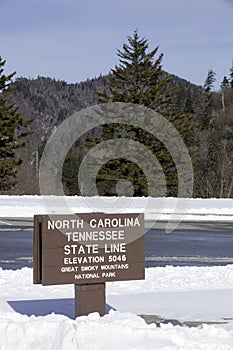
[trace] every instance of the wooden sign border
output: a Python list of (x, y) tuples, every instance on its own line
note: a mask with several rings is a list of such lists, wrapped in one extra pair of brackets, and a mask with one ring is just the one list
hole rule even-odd
[[(64, 279), (63, 283), (59, 276), (57, 283), (53, 279), (51, 283), (50, 283), (47, 271), (50, 267), (44, 266), (44, 261), (46, 258), (45, 251), (43, 251), (44, 245), (44, 239), (45, 235), (43, 226), (45, 221), (50, 216), (46, 215), (34, 215), (34, 244), (33, 251), (34, 257), (33, 280), (33, 284), (53, 285), (64, 284), (83, 284), (104, 283), (110, 281), (136, 280), (145, 278), (145, 259), (144, 236), (144, 232), (140, 232), (139, 238), (134, 241), (127, 246), (128, 249), (132, 243), (131, 255), (132, 261), (127, 260), (132, 266), (127, 273), (120, 272), (118, 278), (99, 278), (96, 280), (80, 280), (82, 281), (66, 280)], [(87, 215), (91, 217), (98, 215), (101, 215), (101, 217), (105, 217), (110, 215), (115, 216), (127, 217), (134, 215), (140, 216), (140, 219), (143, 224), (143, 231), (144, 231), (144, 215), (141, 213), (111, 214), (99, 213), (83, 213), (78, 215), (83, 216)], [(134, 257), (133, 247), (140, 247), (139, 255), (138, 259)], [(53, 275), (53, 271), (57, 269), (50, 268), (50, 274), (53, 278), (57, 279)], [(66, 215), (56, 215), (56, 217), (66, 217)], [(129, 254), (126, 258), (130, 259)]]

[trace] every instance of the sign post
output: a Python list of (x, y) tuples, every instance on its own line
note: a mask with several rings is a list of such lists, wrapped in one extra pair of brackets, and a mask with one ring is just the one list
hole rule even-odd
[(105, 282), (110, 281), (136, 280), (145, 278), (144, 227), (144, 217), (142, 213), (123, 214), (83, 213), (82, 214), (62, 215), (35, 215), (34, 220), (34, 259), (33, 280), (35, 284), (49, 285), (66, 284), (75, 284), (75, 316), (86, 315), (96, 310), (100, 315), (104, 315), (106, 306), (105, 287)]
[(97, 312), (102, 316), (106, 314), (106, 300), (105, 283), (98, 283), (94, 284), (85, 284), (81, 285), (75, 284), (75, 316), (77, 317), (83, 315), (87, 315), (92, 312)]

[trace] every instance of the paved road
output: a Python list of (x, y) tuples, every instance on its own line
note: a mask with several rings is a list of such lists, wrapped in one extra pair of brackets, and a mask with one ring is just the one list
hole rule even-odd
[(33, 218), (27, 217), (0, 217), (0, 227), (3, 228), (33, 228)]
[[(178, 266), (186, 265), (191, 266), (222, 265), (233, 263), (233, 222), (216, 222), (182, 223), (171, 233), (166, 233), (165, 229), (167, 222), (158, 222), (155, 229), (146, 230), (145, 240), (146, 266), (164, 266), (168, 264)], [(25, 266), (32, 266), (33, 234), (33, 220), (30, 218), (0, 218), (0, 267), (7, 268), (19, 268)]]

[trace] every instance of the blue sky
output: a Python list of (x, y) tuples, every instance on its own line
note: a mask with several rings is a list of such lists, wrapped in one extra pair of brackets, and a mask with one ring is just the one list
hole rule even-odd
[(228, 75), (233, 60), (233, 0), (106, 0), (0, 0), (0, 55), (7, 60), (6, 73), (16, 71), (18, 76), (33, 78), (39, 76), (46, 76), (71, 82), (77, 82), (106, 74), (118, 63), (117, 51), (137, 27), (140, 35), (148, 38), (151, 49), (159, 44), (159, 52), (164, 52), (163, 69), (199, 85), (203, 84), (209, 68), (216, 72), (216, 90), (224, 75)]

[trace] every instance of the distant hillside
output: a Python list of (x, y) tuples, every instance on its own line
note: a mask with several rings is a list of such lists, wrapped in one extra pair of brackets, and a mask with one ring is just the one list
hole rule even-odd
[[(10, 98), (10, 102), (14, 103), (18, 106), (22, 116), (26, 119), (34, 118), (32, 126), (33, 133), (28, 139), (28, 151), (32, 155), (50, 135), (54, 127), (60, 124), (66, 118), (75, 112), (98, 103), (96, 91), (107, 93), (109, 91), (107, 83), (108, 76), (100, 76), (100, 77), (74, 84), (68, 83), (64, 81), (52, 79), (48, 77), (39, 77), (36, 79), (18, 78), (14, 84), (16, 88)], [(171, 80), (170, 84), (173, 86), (180, 86), (187, 91), (195, 86), (187, 81), (171, 74)]]
[[(184, 132), (178, 129), (192, 154), (197, 155), (192, 158), (195, 176), (194, 191), (194, 196), (201, 197), (233, 197), (233, 92), (233, 88), (228, 88), (216, 93), (205, 93), (204, 89), (174, 75), (170, 75), (171, 79), (169, 84), (174, 87), (171, 102), (171, 108), (175, 108), (180, 116), (180, 122)], [(19, 171), (17, 187), (10, 193), (21, 194), (32, 194), (39, 193), (38, 186), (38, 161), (42, 147), (53, 131), (63, 120), (75, 112), (98, 103), (97, 92), (109, 93), (108, 83), (108, 76), (102, 76), (79, 83), (73, 84), (47, 77), (39, 77), (35, 79), (18, 78), (14, 83), (15, 89), (11, 96), (9, 101), (17, 105), (24, 119), (35, 119), (31, 125), (32, 134), (27, 137), (27, 146), (22, 152), (24, 161)], [(195, 130), (191, 138), (186, 137), (189, 133), (190, 125), (195, 125)], [(72, 174), (68, 165), (67, 171), (71, 181), (76, 182), (75, 178)]]
[(20, 78), (15, 81), (15, 90), (10, 98), (10, 102), (14, 103), (18, 106), (22, 116), (26, 119), (34, 118), (34, 120), (31, 126), (33, 133), (28, 139), (30, 153), (32, 153), (40, 147), (44, 140), (47, 140), (55, 126), (59, 125), (65, 118), (77, 111), (97, 103), (96, 90), (105, 91), (106, 78), (102, 77), (75, 84), (69, 84), (64, 81), (52, 79), (48, 77), (39, 77), (35, 79)]

